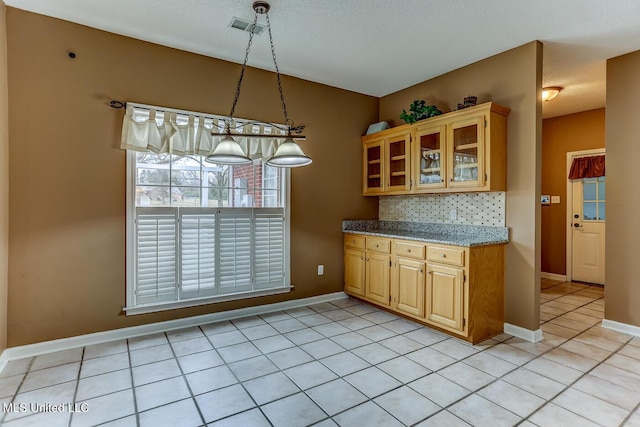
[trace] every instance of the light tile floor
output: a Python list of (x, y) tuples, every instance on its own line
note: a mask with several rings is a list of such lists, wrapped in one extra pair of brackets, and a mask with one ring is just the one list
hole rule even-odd
[[(86, 347), (10, 362), (0, 376), (1, 423), (7, 427), (30, 426), (216, 426), (435, 426), (619, 426), (640, 426), (640, 339), (599, 327), (603, 312), (603, 288), (544, 280), (541, 296), (541, 325), (545, 339), (535, 344), (502, 334), (475, 346), (400, 318), (353, 299), (340, 300), (286, 311)], [(75, 404), (61, 412), (33, 412), (32, 404), (60, 404)]]

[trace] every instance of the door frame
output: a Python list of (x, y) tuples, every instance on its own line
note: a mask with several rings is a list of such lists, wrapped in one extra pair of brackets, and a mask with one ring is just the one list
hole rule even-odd
[(595, 149), (567, 152), (566, 167), (566, 180), (567, 184), (566, 191), (566, 225), (565, 229), (566, 237), (566, 281), (570, 282), (572, 279), (572, 258), (573, 254), (572, 245), (572, 225), (571, 227), (573, 216), (573, 188), (572, 183), (573, 181), (568, 178), (572, 162), (574, 158), (596, 155), (606, 154), (606, 148)]

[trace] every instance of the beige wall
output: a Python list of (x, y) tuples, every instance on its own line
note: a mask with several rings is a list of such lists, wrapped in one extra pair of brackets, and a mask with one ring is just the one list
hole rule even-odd
[(443, 112), (451, 111), (467, 95), (477, 95), (479, 103), (491, 100), (512, 109), (508, 119), (508, 173), (506, 201), (506, 225), (511, 228), (511, 243), (507, 246), (506, 260), (505, 320), (509, 323), (532, 330), (539, 329), (540, 216), (539, 198), (540, 190), (541, 122), (541, 105), (538, 95), (541, 84), (542, 62), (542, 45), (536, 41), (486, 59), (382, 98), (380, 104), (380, 119), (400, 125), (399, 115), (414, 99), (425, 99), (428, 104), (437, 104)]
[[(295, 291), (289, 294), (159, 313), (126, 317), (120, 312), (125, 302), (125, 152), (118, 148), (123, 111), (108, 108), (108, 100), (115, 99), (227, 115), (231, 104), (240, 66), (226, 62), (135, 40), (8, 7), (7, 12), (10, 103), (10, 229), (8, 343), (12, 346), (254, 305), (341, 291), (343, 286), (343, 266), (341, 220), (348, 218), (377, 218), (377, 199), (361, 196), (361, 135), (378, 116), (378, 99), (285, 76), (283, 83), (289, 113), (296, 122), (308, 125), (304, 150), (314, 161), (311, 166), (292, 170), (291, 209), (291, 273)], [(250, 68), (236, 112), (237, 116), (278, 122), (283, 120), (274, 74)], [(316, 264), (325, 264), (325, 276), (316, 276)], [(75, 61), (66, 56), (69, 49), (77, 54)]]
[(542, 206), (541, 211), (542, 228), (541, 247), (541, 268), (543, 272), (553, 273), (562, 275), (566, 274), (566, 238), (567, 220), (566, 211), (567, 207), (566, 192), (567, 183), (566, 152), (592, 149), (605, 147), (605, 108), (597, 109), (543, 120), (542, 135), (542, 194), (560, 196), (560, 203)]
[(606, 230), (605, 315), (606, 319), (640, 327), (640, 264), (637, 257), (640, 252), (640, 194), (634, 180), (640, 164), (640, 105), (638, 101), (640, 97), (640, 51), (607, 60), (606, 145), (606, 169), (607, 179)]
[(9, 202), (8, 195), (9, 185), (8, 181), (9, 177), (8, 136), (7, 64), (6, 45), (6, 7), (3, 1), (0, 1), (0, 351), (6, 348), (7, 316), (8, 260), (8, 222)]

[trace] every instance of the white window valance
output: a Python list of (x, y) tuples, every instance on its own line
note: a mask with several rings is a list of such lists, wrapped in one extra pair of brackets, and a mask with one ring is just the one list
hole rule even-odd
[[(141, 104), (127, 103), (125, 116), (123, 122), (121, 148), (136, 151), (150, 151), (156, 153), (168, 153), (181, 156), (190, 155), (197, 155), (208, 156), (216, 147), (223, 137), (211, 136), (212, 132), (219, 133), (224, 132), (224, 121), (226, 117), (188, 111), (177, 110)], [(285, 132), (272, 124), (251, 122), (243, 119), (234, 119), (234, 127), (232, 131), (232, 135), (248, 157), (254, 160), (271, 158), (280, 143), (284, 141)], [(274, 138), (254, 138), (234, 135), (234, 133), (274, 135)]]

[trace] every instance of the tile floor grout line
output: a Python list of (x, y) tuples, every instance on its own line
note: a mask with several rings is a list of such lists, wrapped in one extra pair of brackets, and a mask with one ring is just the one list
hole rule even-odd
[[(72, 399), (72, 403), (75, 404), (78, 390), (80, 382), (82, 369), (84, 361), (84, 356), (86, 351), (86, 347), (83, 347), (82, 350), (80, 360), (80, 364), (77, 375), (75, 388), (74, 389), (74, 393)], [(68, 422), (68, 427), (71, 427), (73, 419), (74, 413), (72, 412), (69, 417)]]
[[(264, 412), (261, 405), (257, 403), (257, 402), (251, 394), (240, 380), (236, 374), (231, 368), (225, 359), (218, 353), (217, 349), (210, 340), (206, 333), (205, 336), (224, 364), (218, 366), (225, 366), (233, 376), (236, 380), (236, 384), (232, 384), (213, 390), (208, 391), (201, 394), (205, 394), (217, 390), (222, 390), (230, 387), (237, 384), (241, 386), (245, 392), (253, 402), (255, 406), (252, 408), (247, 409), (234, 414), (230, 414), (227, 416), (211, 422), (217, 422), (234, 416), (257, 408), (270, 425), (273, 427), (273, 424), (266, 414)], [(193, 397), (195, 403), (199, 411), (200, 409), (196, 399), (192, 392), (189, 384), (185, 376), (185, 381), (187, 384)], [(208, 425), (203, 415), (204, 426)], [(260, 377), (266, 376), (270, 374), (266, 374)], [(233, 325), (239, 330), (235, 324)], [(249, 360), (247, 359), (241, 359), (244, 360)], [(293, 383), (295, 384), (297, 388), (297, 384)]]
[[(34, 363), (36, 357), (32, 357), (29, 363), (28, 364), (27, 368), (23, 375), (23, 377), (20, 382), (20, 383), (13, 394), (12, 398), (10, 402), (10, 403), (14, 403), (19, 394), (22, 387), (26, 379), (28, 374), (29, 374)], [(0, 419), (0, 425), (4, 425), (3, 424), (6, 418), (9, 413), (4, 413), (4, 411), (3, 410), (3, 415)], [(26, 416), (24, 417), (19, 417), (15, 419), (24, 418), (26, 417)]]
[(138, 409), (137, 398), (135, 390), (135, 384), (134, 380), (133, 369), (130, 346), (129, 339), (125, 340), (129, 365), (128, 370), (129, 368), (129, 373), (131, 384), (131, 389), (134, 407), (135, 414), (136, 426), (140, 426), (140, 415)]
[[(197, 401), (189, 383), (180, 364), (177, 356), (173, 347), (173, 342), (169, 338), (169, 337), (165, 331), (165, 335), (169, 344), (169, 346), (173, 355), (173, 359), (178, 367), (180, 374), (179, 376), (171, 377), (172, 378), (176, 378), (180, 377), (186, 385), (189, 392), (190, 398), (194, 404), (202, 422), (202, 425), (205, 426), (208, 424), (205, 419), (205, 418)], [(160, 405), (154, 408), (149, 408), (146, 410), (150, 410), (164, 406), (183, 400), (186, 400), (186, 398), (173, 401), (163, 405)], [(196, 327), (202, 332), (203, 332), (199, 326)], [(137, 417), (138, 424), (139, 426), (139, 417)], [(133, 390), (135, 396), (135, 385)], [(162, 380), (170, 379), (166, 378)], [(137, 411), (135, 412), (139, 415)]]
[[(526, 421), (533, 415), (540, 410), (546, 406), (550, 403), (560, 395), (566, 391), (579, 381), (598, 367), (603, 364), (612, 357), (632, 339), (631, 337), (627, 342), (623, 343), (618, 349), (612, 352), (606, 358), (599, 362), (593, 367), (586, 371), (579, 377), (575, 380), (567, 385), (559, 392), (553, 396), (544, 403), (534, 412), (525, 418)], [(604, 402), (620, 408), (626, 411), (627, 410), (611, 403), (601, 399), (596, 396), (591, 395), (591, 396)], [(583, 418), (585, 418), (580, 414), (572, 411), (571, 409), (561, 406), (562, 408), (571, 412)]]

